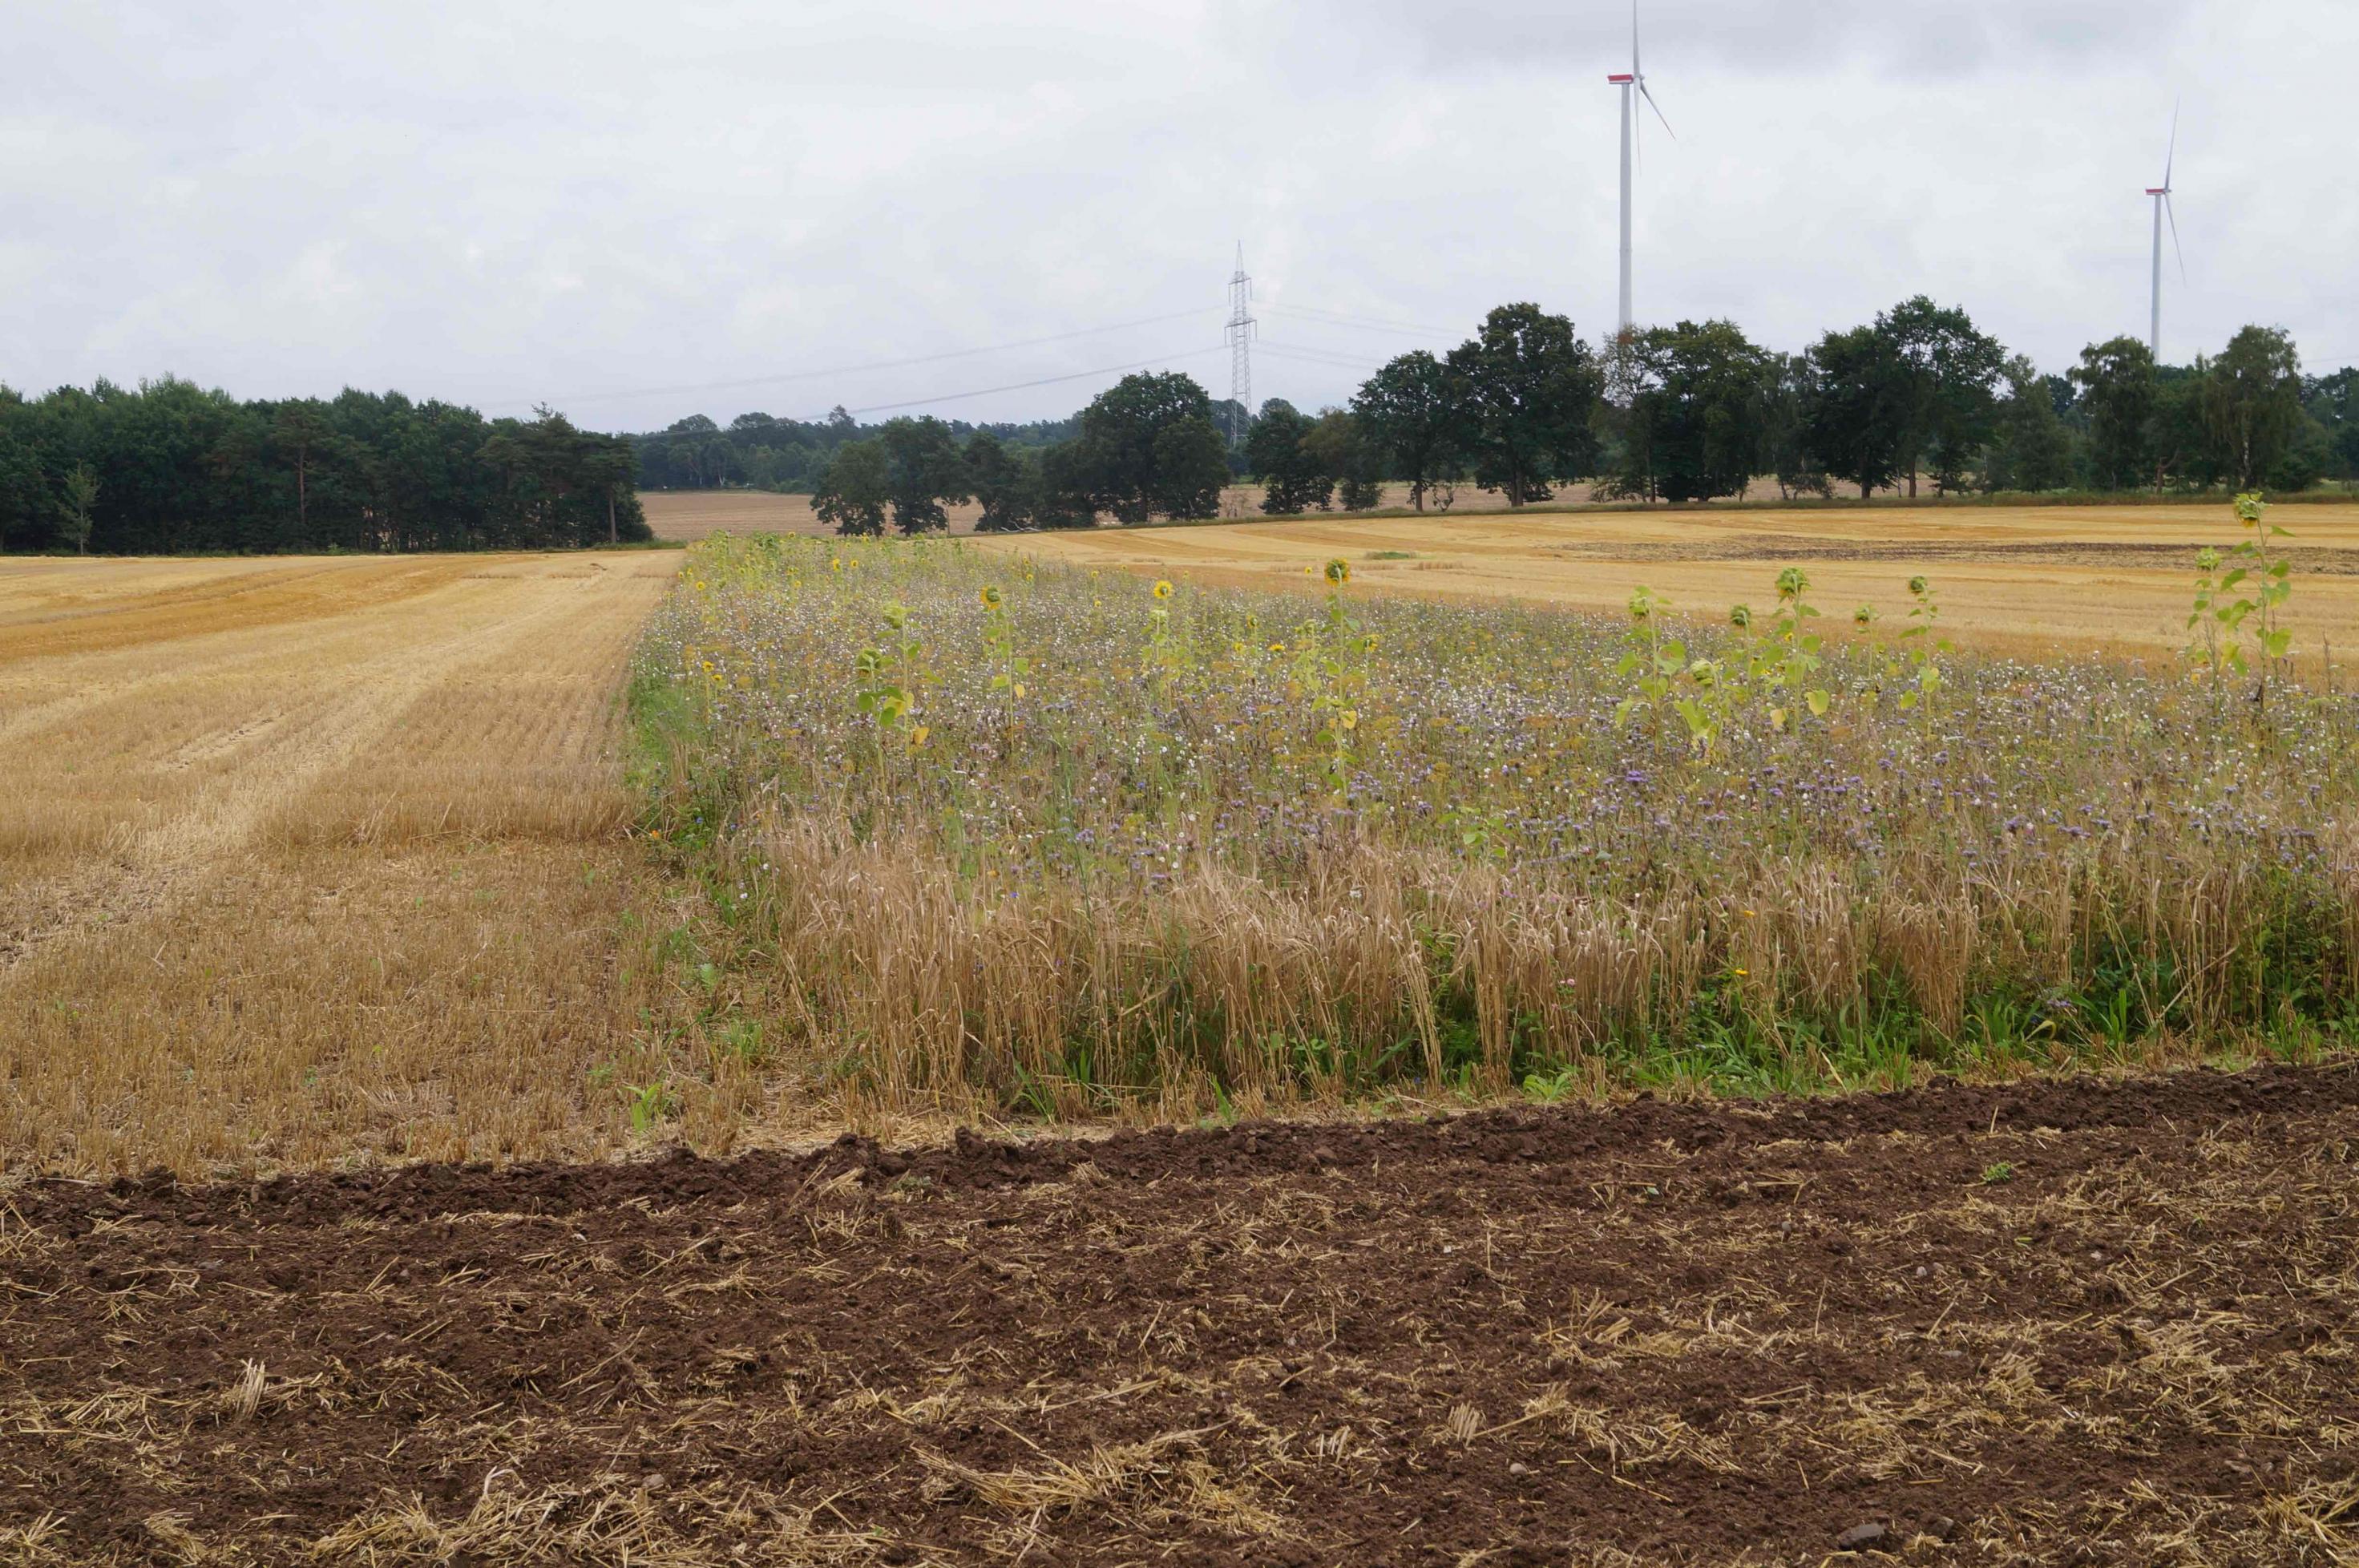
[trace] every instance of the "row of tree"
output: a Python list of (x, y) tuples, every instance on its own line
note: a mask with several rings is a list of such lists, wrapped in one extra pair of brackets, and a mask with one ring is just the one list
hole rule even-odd
[(984, 530), (1090, 526), (1107, 514), (1122, 521), (1212, 516), (1222, 483), (1235, 474), (1258, 477), (1268, 513), (1376, 506), (1386, 480), (1404, 481), (1419, 509), (1470, 482), (1519, 505), (1548, 498), (1558, 483), (1586, 479), (1606, 496), (1695, 502), (1743, 494), (1756, 475), (1775, 475), (1783, 494), (1991, 491), (2120, 490), (2223, 486), (2296, 491), (2327, 476), (2359, 479), (2359, 369), (2304, 379), (2294, 345), (2282, 331), (2252, 326), (2190, 366), (2158, 365), (2143, 343), (2125, 338), (2091, 345), (2065, 376), (2043, 375), (1955, 309), (1919, 296), (1794, 355), (1760, 347), (1731, 321), (1680, 322), (1590, 344), (1566, 318), (1519, 303), (1492, 310), (1474, 337), (1443, 355), (1419, 350), (1393, 359), (1361, 387), (1349, 406), (1310, 416), (1277, 398), (1265, 403), (1234, 448), (1221, 439), (1234, 411), (1179, 373), (1132, 376), (1060, 426), (972, 427), (902, 418), (871, 430), (842, 419), (816, 485), (819, 515), (846, 532), (923, 531), (946, 526), (946, 506), (979, 500)]
[(1235, 406), (1215, 403), (1192, 378), (1180, 372), (1128, 376), (1076, 416), (1069, 441), (1019, 444), (987, 428), (966, 433), (936, 419), (897, 419), (835, 447), (813, 495), (818, 517), (846, 533), (922, 532), (947, 526), (946, 506), (980, 502), (983, 531), (1093, 526), (1103, 515), (1125, 522), (1213, 516), (1223, 485), (1243, 472), (1262, 477), (1269, 511), (1374, 507), (1387, 477), (1408, 477), (1419, 495), (1465, 467), (1478, 483), (1505, 489), (1516, 504), (1546, 497), (1552, 475), (1593, 473), (1599, 440), (1593, 419), (1605, 383), (1595, 355), (1565, 319), (1520, 304), (1492, 311), (1480, 336), (1443, 362), (1420, 354), (1395, 363), (1397, 397), (1380, 408), (1330, 409), (1312, 419), (1280, 399), (1264, 404), (1238, 452), (1223, 433)]
[[(1754, 476), (1773, 474), (1788, 495), (1855, 485), (1864, 496), (1886, 488), (2006, 491), (2234, 486), (2299, 491), (2325, 477), (2359, 478), (2359, 369), (2304, 379), (2293, 343), (2278, 330), (2250, 326), (2191, 367), (2158, 366), (2145, 345), (2128, 338), (2091, 345), (2065, 376), (2045, 376), (1976, 327), (1963, 310), (1917, 297), (1792, 356), (1767, 350), (1725, 320), (1647, 329), (1590, 351), (1564, 320), (1520, 304), (1493, 311), (1479, 336), (1442, 357), (1420, 351), (1395, 358), (1359, 389), (1350, 410), (1358, 441), (1375, 448), (1388, 476), (1408, 480), (1415, 502), (1466, 475), (1517, 504), (1541, 497), (1554, 480), (1592, 478), (1605, 495), (1690, 502), (1742, 494)], [(1281, 473), (1287, 443), (1273, 436), (1254, 466), (1267, 476)], [(1295, 510), (1302, 491), (1272, 480), (1271, 510)]]
[(817, 516), (844, 534), (878, 534), (890, 525), (909, 535), (947, 527), (946, 506), (981, 503), (978, 528), (986, 532), (1093, 526), (1103, 514), (1125, 522), (1212, 517), (1232, 472), (1228, 442), (1205, 389), (1183, 373), (1128, 375), (1075, 417), (1071, 439), (1051, 445), (1012, 441), (992, 427), (965, 431), (934, 418), (899, 418), (836, 448), (821, 474), (813, 499)]
[(0, 387), (0, 550), (165, 553), (563, 548), (650, 539), (634, 485), (634, 450), (625, 439), (584, 431), (544, 408), (531, 420), (485, 419), (471, 408), (348, 390), (332, 400), (243, 401), (182, 380), (168, 379), (131, 389), (102, 381), (88, 391), (69, 387), (30, 400)]
[[(881, 427), (861, 425), (840, 406), (821, 420), (803, 420), (756, 411), (740, 414), (724, 426), (700, 413), (676, 421), (662, 430), (633, 435), (642, 489), (752, 488), (800, 493), (814, 491), (837, 451), (850, 442), (876, 436)], [(989, 432), (1001, 445), (1038, 450), (1069, 441), (1080, 433), (1078, 415), (1065, 419), (976, 425), (960, 420), (942, 421), (952, 438), (962, 444), (977, 434)]]

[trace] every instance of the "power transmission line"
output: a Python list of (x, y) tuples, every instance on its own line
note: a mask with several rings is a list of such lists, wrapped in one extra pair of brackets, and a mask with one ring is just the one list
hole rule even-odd
[(1447, 338), (1459, 335), (1451, 330), (1440, 327), (1383, 320), (1302, 306), (1271, 304), (1262, 307), (1272, 313), (1298, 316), (1322, 324), (1345, 326), (1364, 330), (1410, 333)]
[(962, 392), (940, 394), (897, 402), (846, 409), (847, 414), (857, 415), (885, 412), (1073, 381), (1106, 375), (1140, 370), (1225, 351), (1226, 344), (1165, 355), (1132, 364), (1097, 368)]
[(897, 359), (723, 381), (579, 395), (560, 401), (574, 404), (650, 397), (677, 396), (738, 389), (945, 362), (1062, 342), (1202, 315), (1212, 307), (1198, 308), (1008, 343)]
[[(1060, 343), (1201, 316), (1212, 307), (1199, 307), (999, 343), (885, 360), (725, 380), (582, 394), (549, 402), (571, 405), (644, 397), (687, 396), (773, 386), (951, 362)], [(1250, 344), (1256, 326), (1250, 277), (1244, 270), (1240, 245), (1236, 270), (1232, 277), (1224, 344), (1232, 355), (1231, 397), (1251, 418)], [(983, 388), (916, 397), (846, 409), (854, 415), (886, 412), (1143, 369), (1177, 360), (1201, 357), (1217, 350), (1198, 349), (1131, 364), (1056, 375)], [(1345, 326), (1358, 330), (1447, 337), (1454, 334), (1445, 328), (1365, 317), (1309, 306), (1260, 306), (1316, 324)], [(1307, 364), (1357, 370), (1378, 369), (1380, 362), (1331, 350), (1264, 343), (1269, 352)]]
[(1297, 360), (1344, 368), (1373, 370), (1380, 368), (1384, 362), (1362, 356), (1277, 343), (1264, 340), (1262, 346), (1265, 352)]

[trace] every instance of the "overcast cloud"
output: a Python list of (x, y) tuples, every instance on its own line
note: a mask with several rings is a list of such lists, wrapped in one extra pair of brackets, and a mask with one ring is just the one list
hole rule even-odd
[[(37, 1), (13, 8), (0, 96), (0, 376), (19, 389), (176, 374), (253, 397), (392, 387), (517, 413), (544, 399), (600, 428), (655, 428), (689, 412), (799, 415), (908, 403), (969, 419), (1062, 416), (1131, 364), (1168, 362), (1226, 394), (1223, 297), (1238, 241), (1265, 308), (1253, 390), (1313, 407), (1340, 399), (1384, 356), (1455, 341), (1494, 303), (1531, 298), (1597, 333), (1614, 314), (1617, 95), (1603, 78), (1627, 63), (1626, 9), (1527, 0), (1094, 4), (571, 4), (145, 5)], [(1679, 137), (1649, 136), (1639, 178), (1637, 306), (1642, 320), (1723, 315), (1788, 350), (1919, 290), (1963, 306), (2011, 346), (2059, 369), (2088, 341), (2146, 327), (2149, 184), (2159, 180), (2174, 95), (2185, 97), (2176, 184), (2189, 281), (2166, 274), (2165, 354), (2187, 359), (2252, 320), (2290, 328), (2312, 368), (2359, 359), (2359, 5), (2336, 0), (1651, 0), (1645, 17), (1647, 75)], [(808, 374), (1084, 332), (1063, 341), (884, 369)], [(947, 396), (1057, 376), (1071, 379), (987, 397)], [(1342, 326), (1321, 313), (1439, 332)]]

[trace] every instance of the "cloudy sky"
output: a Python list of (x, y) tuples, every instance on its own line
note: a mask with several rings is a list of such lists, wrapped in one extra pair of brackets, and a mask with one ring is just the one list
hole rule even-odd
[[(1332, 403), (1389, 354), (1453, 342), (1493, 303), (1534, 299), (1595, 334), (1614, 316), (1618, 69), (1627, 69), (1627, 11), (1573, 0), (1091, 0), (632, 5), (471, 0), (466, 5), (17, 0), (0, 71), (0, 381), (24, 389), (175, 374), (254, 397), (392, 387), (516, 413), (547, 400), (595, 428), (654, 428), (687, 413), (804, 415), (902, 405), (978, 419), (1062, 416), (1128, 366), (1169, 364), (1224, 396), (1223, 294), (1240, 241), (1262, 306), (1255, 396)], [(2175, 97), (2184, 97), (2176, 185), (2188, 282), (2166, 264), (2165, 354), (2189, 358), (2252, 320), (2290, 328), (2312, 369), (2359, 359), (2358, 4), (2326, 0), (1647, 0), (1645, 66), (1676, 135), (1644, 141), (1636, 224), (1641, 320), (1725, 315), (1782, 349), (1924, 290), (2056, 369), (2090, 340), (2146, 330), (2149, 183), (2158, 182)]]

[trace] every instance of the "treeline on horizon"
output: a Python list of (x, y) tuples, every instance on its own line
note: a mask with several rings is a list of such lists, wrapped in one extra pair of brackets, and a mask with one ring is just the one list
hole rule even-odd
[(245, 401), (168, 377), (131, 389), (103, 381), (88, 390), (68, 387), (31, 399), (0, 386), (0, 550), (163, 554), (560, 549), (651, 539), (634, 485), (635, 452), (628, 439), (582, 430), (546, 408), (530, 419), (486, 419), (472, 408), (349, 389), (335, 398)]
[(1557, 485), (1583, 480), (1606, 498), (1699, 502), (1743, 495), (1755, 477), (1773, 476), (1785, 497), (1880, 493), (2188, 492), (2229, 487), (2299, 493), (2325, 479), (2359, 480), (2359, 368), (2304, 377), (2295, 345), (2281, 330), (2251, 326), (2190, 365), (2161, 365), (2134, 338), (2091, 344), (2064, 374), (2046, 374), (1975, 327), (1965, 311), (1919, 296), (1794, 355), (1762, 348), (1725, 320), (1647, 329), (1593, 346), (1567, 319), (1522, 303), (1495, 309), (1473, 339), (1442, 355), (1417, 350), (1388, 362), (1343, 406), (1308, 415), (1275, 398), (1250, 419), (1180, 373), (1130, 376), (1068, 421), (980, 426), (920, 417), (863, 427), (841, 410), (820, 423), (744, 415), (724, 430), (703, 417), (636, 438), (643, 485), (810, 489), (822, 518), (851, 533), (943, 528), (948, 506), (980, 501), (985, 531), (1212, 516), (1227, 479), (1259, 478), (1269, 514), (1379, 506), (1385, 482), (1407, 483), (1414, 505), (1446, 506), (1467, 483), (1521, 505), (1550, 498)]

